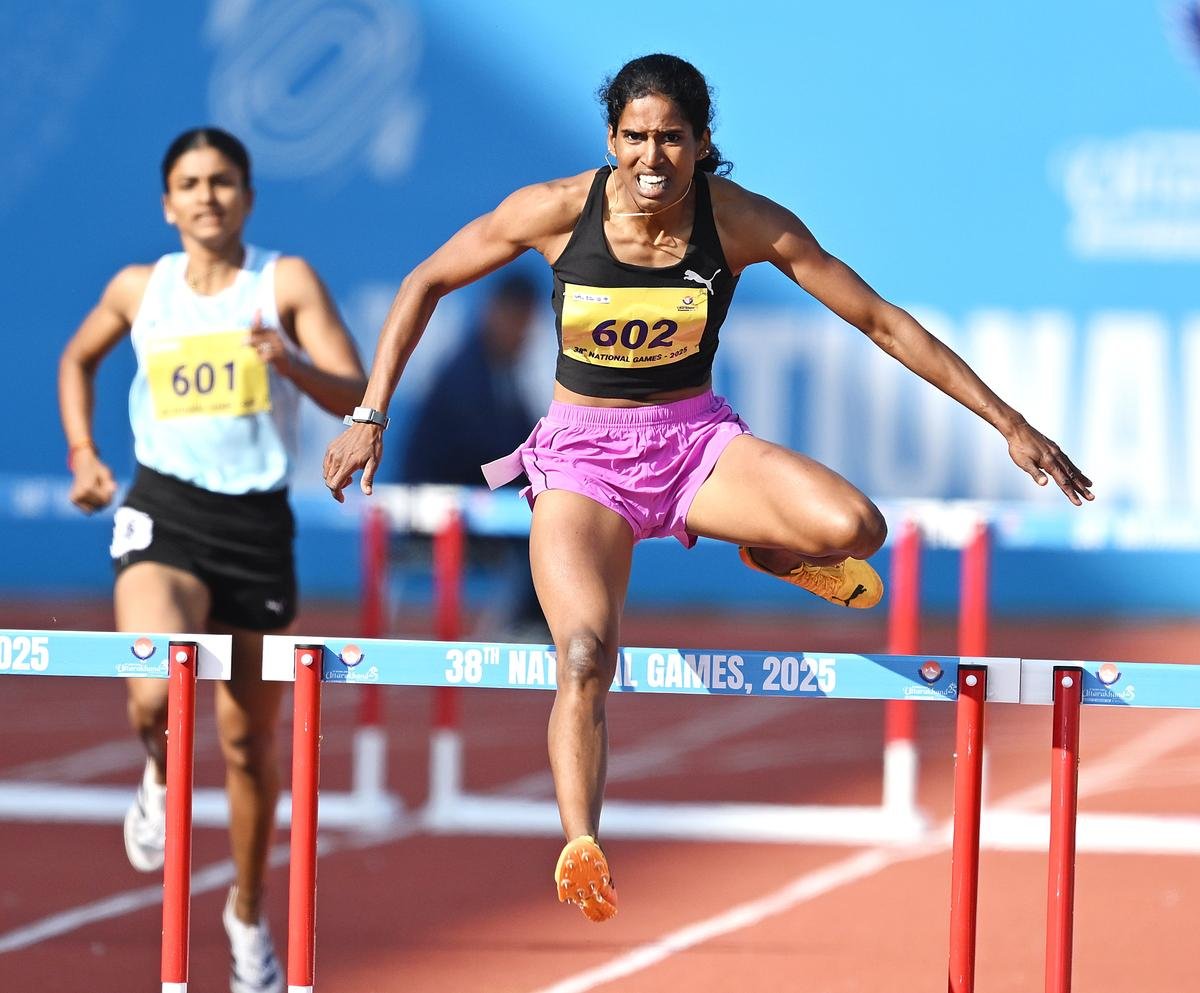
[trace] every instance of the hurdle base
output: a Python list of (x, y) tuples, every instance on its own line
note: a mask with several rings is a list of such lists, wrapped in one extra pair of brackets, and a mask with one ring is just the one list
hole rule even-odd
[[(820, 806), (732, 803), (647, 803), (613, 800), (604, 803), (603, 833), (606, 838), (624, 838), (771, 843), (807, 842), (855, 846), (912, 843), (923, 838), (929, 826), (920, 812), (897, 812), (878, 807)], [(562, 833), (557, 807), (552, 801), (540, 801), (460, 793), (420, 812), (423, 828), (434, 834), (477, 834), (523, 836), (556, 836)]]
[[(122, 823), (135, 792), (131, 787), (62, 785), (44, 783), (0, 782), (0, 821), (99, 823)], [(392, 826), (404, 813), (404, 805), (400, 798), (388, 793), (372, 792), (321, 792), (319, 800), (319, 825), (325, 828), (378, 830)], [(204, 788), (193, 791), (192, 822), (195, 827), (227, 827), (229, 821), (227, 799), (224, 790)], [(288, 827), (291, 816), (291, 793), (284, 791), (280, 797), (276, 819), (277, 826)]]

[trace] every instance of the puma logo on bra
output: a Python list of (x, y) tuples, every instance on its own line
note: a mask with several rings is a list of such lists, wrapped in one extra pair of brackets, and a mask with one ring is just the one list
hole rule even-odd
[(713, 284), (718, 274), (723, 270), (719, 269), (714, 272), (712, 277), (707, 280), (694, 271), (689, 269), (684, 274), (684, 280), (691, 280), (706, 286), (710, 294), (714, 293)]

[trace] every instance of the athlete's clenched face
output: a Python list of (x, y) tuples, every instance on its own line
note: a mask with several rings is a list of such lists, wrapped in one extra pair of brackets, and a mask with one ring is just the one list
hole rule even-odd
[(164, 214), (167, 222), (177, 227), (182, 237), (218, 251), (233, 239), (239, 239), (253, 202), (253, 196), (239, 167), (215, 147), (199, 147), (186, 152), (178, 158), (167, 176), (167, 191), (163, 196)]
[[(707, 129), (697, 138), (690, 123), (672, 100), (655, 93), (632, 100), (624, 107), (616, 131), (609, 134), (609, 149), (617, 161), (616, 173), (635, 209), (651, 211), (669, 206), (683, 197), (691, 181), (696, 162), (708, 155), (710, 136)], [(616, 210), (629, 209), (623, 202), (618, 202)]]

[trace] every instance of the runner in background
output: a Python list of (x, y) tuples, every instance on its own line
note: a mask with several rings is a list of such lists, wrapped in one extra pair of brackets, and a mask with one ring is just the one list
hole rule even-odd
[[(138, 471), (115, 517), (110, 553), (115, 568), (114, 603), (117, 630), (133, 632), (218, 632), (233, 636), (233, 679), (215, 684), (217, 725), (225, 764), (235, 882), (222, 915), (233, 953), (232, 993), (279, 993), (285, 985), (262, 910), (263, 883), (280, 782), (275, 734), (283, 685), (261, 680), (261, 636), (286, 630), (297, 612), (292, 516), (286, 491), (297, 448), (298, 404), (305, 395), (332, 413), (347, 409), (361, 396), (366, 381), (357, 353), (322, 282), (306, 261), (243, 243), (243, 229), (254, 203), (249, 157), (239, 140), (220, 129), (200, 127), (177, 136), (162, 161), (163, 215), (177, 229), (183, 249), (151, 264), (127, 266), (117, 273), (64, 349), (59, 368), (59, 401), (73, 479), (70, 500), (87, 514), (108, 506), (118, 488), (92, 437), (94, 383), (99, 362), (128, 335), (138, 360), (128, 402)], [(141, 871), (158, 871), (164, 863), (166, 680), (129, 679), (128, 715), (147, 752), (146, 768), (123, 827), (130, 864)]]
[[(353, 425), (327, 449), (324, 481), (338, 500), (358, 469), (367, 493), (382, 453), (384, 415), (404, 367), (440, 297), (535, 249), (552, 267), (559, 345), (554, 402), (524, 446), (485, 468), (490, 482), (499, 485), (524, 470), (531, 482), (533, 578), (557, 648), (558, 688), (549, 726), (549, 752), (566, 839), (555, 873), (559, 899), (576, 903), (591, 921), (613, 916), (617, 894), (597, 839), (607, 763), (606, 695), (614, 675), (633, 547), (642, 538), (673, 536), (689, 548), (702, 535), (737, 544), (742, 562), (848, 607), (870, 607), (882, 597), (882, 583), (867, 561), (887, 535), (884, 519), (871, 500), (834, 471), (808, 457), (754, 437), (727, 402), (711, 393), (711, 368), (721, 326), (741, 273), (753, 264), (770, 263), (898, 361), (998, 429), (1014, 462), (1042, 486), (1052, 479), (1074, 505), (1092, 499), (1089, 482), (1062, 451), (987, 387), (965, 362), (904, 311), (881, 298), (849, 267), (823, 250), (806, 226), (786, 208), (723, 177), (730, 170), (711, 139), (711, 95), (704, 77), (686, 61), (660, 53), (631, 61), (603, 86), (609, 164), (578, 175), (525, 187), (458, 232), (404, 280), (381, 332), (368, 388)], [(853, 423), (856, 397), (844, 397), (846, 417)]]

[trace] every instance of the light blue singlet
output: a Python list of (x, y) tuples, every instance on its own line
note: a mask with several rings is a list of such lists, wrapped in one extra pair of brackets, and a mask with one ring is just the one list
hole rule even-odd
[[(216, 493), (239, 494), (277, 490), (286, 486), (297, 448), (299, 390), (268, 366), (269, 410), (240, 414), (202, 414), (160, 416), (166, 400), (177, 403), (219, 395), (243, 369), (228, 361), (228, 346), (206, 357), (204, 337), (249, 330), (257, 310), (268, 327), (281, 328), (275, 297), (275, 267), (279, 254), (246, 245), (244, 263), (231, 286), (211, 297), (195, 293), (184, 280), (188, 257), (182, 252), (165, 255), (156, 262), (130, 334), (139, 365), (130, 388), (129, 409), (138, 463)], [(178, 363), (169, 357), (177, 343), (181, 349)], [(160, 395), (156, 403), (151, 378)], [(296, 349), (285, 334), (285, 344)]]

